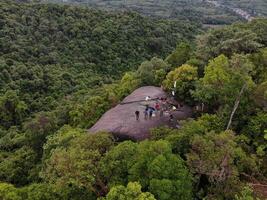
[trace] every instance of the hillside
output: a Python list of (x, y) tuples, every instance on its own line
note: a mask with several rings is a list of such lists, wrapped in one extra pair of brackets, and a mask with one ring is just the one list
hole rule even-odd
[[(0, 2), (0, 200), (185, 200), (201, 199), (210, 200), (266, 200), (267, 175), (267, 19), (263, 18), (219, 27), (215, 29), (202, 30), (199, 23), (186, 20), (149, 18), (133, 12), (111, 12), (75, 5), (35, 3), (22, 3), (18, 1), (5, 0)], [(117, 137), (116, 133), (130, 137)], [(136, 120), (139, 109), (140, 118)]]
[(225, 5), (233, 7), (242, 9), (250, 13), (251, 15), (261, 17), (267, 17), (267, 1), (263, 0), (252, 0), (254, 1), (246, 0), (218, 0), (218, 2), (220, 2)]
[(44, 2), (53, 2), (69, 4), (76, 4), (89, 6), (98, 8), (106, 10), (127, 11), (135, 11), (144, 15), (153, 17), (162, 18), (173, 18), (184, 19), (192, 21), (197, 21), (204, 24), (229, 24), (241, 20), (241, 18), (233, 12), (227, 9), (218, 8), (212, 4), (202, 0), (163, 0), (165, 1), (153, 0), (146, 1), (138, 0), (110, 0), (108, 1), (102, 0), (47, 0), (41, 0)]
[(165, 56), (173, 50), (178, 42), (185, 40), (192, 40), (199, 31), (199, 26), (195, 23), (191, 24), (176, 20), (152, 20), (133, 13), (112, 13), (81, 7), (75, 7), (52, 4), (45, 5), (35, 4), (16, 4), (11, 1), (1, 1), (0, 6), (1, 31), (0, 36), (0, 51), (1, 68), (0, 91), (2, 95), (8, 90), (14, 90), (22, 101), (26, 102), (28, 109), (28, 114), (37, 111), (48, 110), (56, 105), (58, 99), (84, 89), (98, 87), (121, 77), (124, 72), (136, 69), (141, 62), (154, 56)]

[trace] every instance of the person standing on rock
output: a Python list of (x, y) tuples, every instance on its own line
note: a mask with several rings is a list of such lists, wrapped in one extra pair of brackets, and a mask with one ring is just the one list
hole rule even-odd
[(160, 117), (164, 117), (163, 116), (164, 112), (163, 114), (163, 109), (160, 109)]
[(155, 109), (156, 117), (160, 111), (160, 104), (157, 102), (155, 105)]
[(174, 116), (171, 114), (170, 113), (169, 120), (171, 122), (175, 121), (174, 120)]
[(139, 117), (140, 113), (137, 109), (137, 111), (135, 111), (136, 121), (139, 121)]
[(147, 107), (144, 111), (144, 119), (147, 120), (148, 116), (148, 109)]
[(153, 110), (151, 109), (149, 109), (149, 119), (151, 119), (153, 114)]

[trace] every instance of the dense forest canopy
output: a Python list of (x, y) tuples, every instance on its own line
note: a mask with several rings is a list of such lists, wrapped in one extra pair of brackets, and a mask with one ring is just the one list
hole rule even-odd
[(0, 54), (1, 70), (0, 90), (2, 95), (11, 89), (19, 98), (27, 104), (27, 113), (36, 111), (47, 110), (54, 106), (54, 100), (81, 90), (100, 86), (120, 77), (125, 71), (136, 69), (141, 62), (154, 56), (165, 56), (174, 49), (177, 43), (184, 40), (192, 40), (200, 30), (197, 23), (188, 24), (177, 20), (152, 20), (133, 13), (107, 13), (102, 11), (80, 7), (62, 6), (54, 4), (16, 4), (9, 1), (5, 1), (0, 4), (1, 22), (0, 45), (1, 50)]
[(242, 19), (237, 14), (228, 9), (223, 8), (219, 8), (210, 3), (206, 1), (200, 0), (163, 0), (165, 1), (153, 0), (146, 1), (140, 0), (108, 0), (110, 1), (102, 0), (41, 0), (41, 2), (51, 2), (71, 4), (85, 5), (100, 8), (106, 10), (129, 11), (135, 11), (141, 14), (158, 18), (173, 18), (184, 19), (192, 21), (197, 21), (204, 24), (229, 24)]
[[(266, 199), (267, 170), (267, 19), (256, 19), (246, 23), (239, 23), (203, 32), (199, 23), (174, 19), (160, 19), (148, 18), (132, 12), (108, 12), (85, 7), (59, 4), (21, 3), (5, 0), (0, 2), (0, 200), (65, 200), (70, 199), (89, 200), (113, 200), (118, 199), (137, 200), (187, 200), (191, 199), (226, 200)], [(109, 133), (88, 134), (88, 130), (104, 113), (137, 88), (146, 85), (162, 86), (167, 93), (175, 92), (175, 99), (192, 107), (204, 105), (203, 111), (195, 110), (193, 118), (181, 122), (180, 129), (161, 127), (151, 130), (151, 138), (141, 142), (131, 141), (118, 141)]]

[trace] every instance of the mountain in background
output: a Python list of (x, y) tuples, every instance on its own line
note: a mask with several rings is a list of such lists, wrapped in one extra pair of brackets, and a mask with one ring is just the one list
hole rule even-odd
[(218, 0), (218, 2), (227, 6), (230, 6), (234, 8), (238, 8), (243, 10), (247, 12), (253, 16), (260, 17), (266, 17), (267, 15), (267, 1), (265, 0)]
[(232, 23), (241, 19), (250, 20), (254, 17), (262, 17), (267, 16), (267, 2), (263, 0), (218, 0), (217, 1), (211, 0), (167, 0), (163, 1), (157, 0), (149, 0), (145, 1), (141, 0), (74, 0), (40, 0), (43, 2), (47, 2), (66, 3), (87, 5), (87, 6), (110, 10), (116, 10), (135, 11), (148, 16), (166, 18), (176, 18), (192, 20), (199, 21), (205, 24), (228, 24)]
[(144, 15), (153, 17), (168, 18), (175, 18), (184, 19), (192, 21), (197, 21), (203, 24), (211, 24), (215, 25), (220, 24), (230, 24), (237, 21), (241, 20), (243, 16), (241, 16), (232, 10), (227, 7), (219, 7), (208, 1), (204, 0), (164, 0), (166, 1), (152, 0), (147, 1), (139, 0), (111, 0), (107, 1), (103, 0), (41, 0), (42, 2), (65, 3), (86, 5), (91, 7), (95, 7), (108, 10), (116, 10), (135, 11)]

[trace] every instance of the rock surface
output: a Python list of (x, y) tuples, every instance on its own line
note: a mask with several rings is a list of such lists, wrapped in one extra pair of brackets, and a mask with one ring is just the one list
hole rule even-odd
[[(157, 101), (157, 98), (167, 97), (167, 95), (161, 88), (152, 86), (146, 86), (138, 89), (128, 96), (119, 104), (115, 107), (106, 112), (98, 121), (89, 131), (91, 133), (96, 133), (100, 131), (106, 131), (116, 136), (120, 139), (143, 140), (150, 137), (149, 133), (150, 129), (156, 127), (165, 125), (170, 126), (176, 126), (175, 121), (185, 119), (191, 116), (192, 112), (191, 108), (187, 106), (184, 106), (178, 110), (168, 112), (166, 110), (161, 118), (158, 114), (150, 119), (144, 119), (144, 113), (147, 103), (150, 106), (154, 106)], [(137, 109), (140, 113), (140, 117), (139, 121), (136, 120), (135, 113)], [(148, 101), (145, 101), (146, 96), (150, 96), (152, 100)], [(174, 121), (170, 121), (170, 113), (174, 116)], [(168, 106), (172, 107), (169, 103)]]

